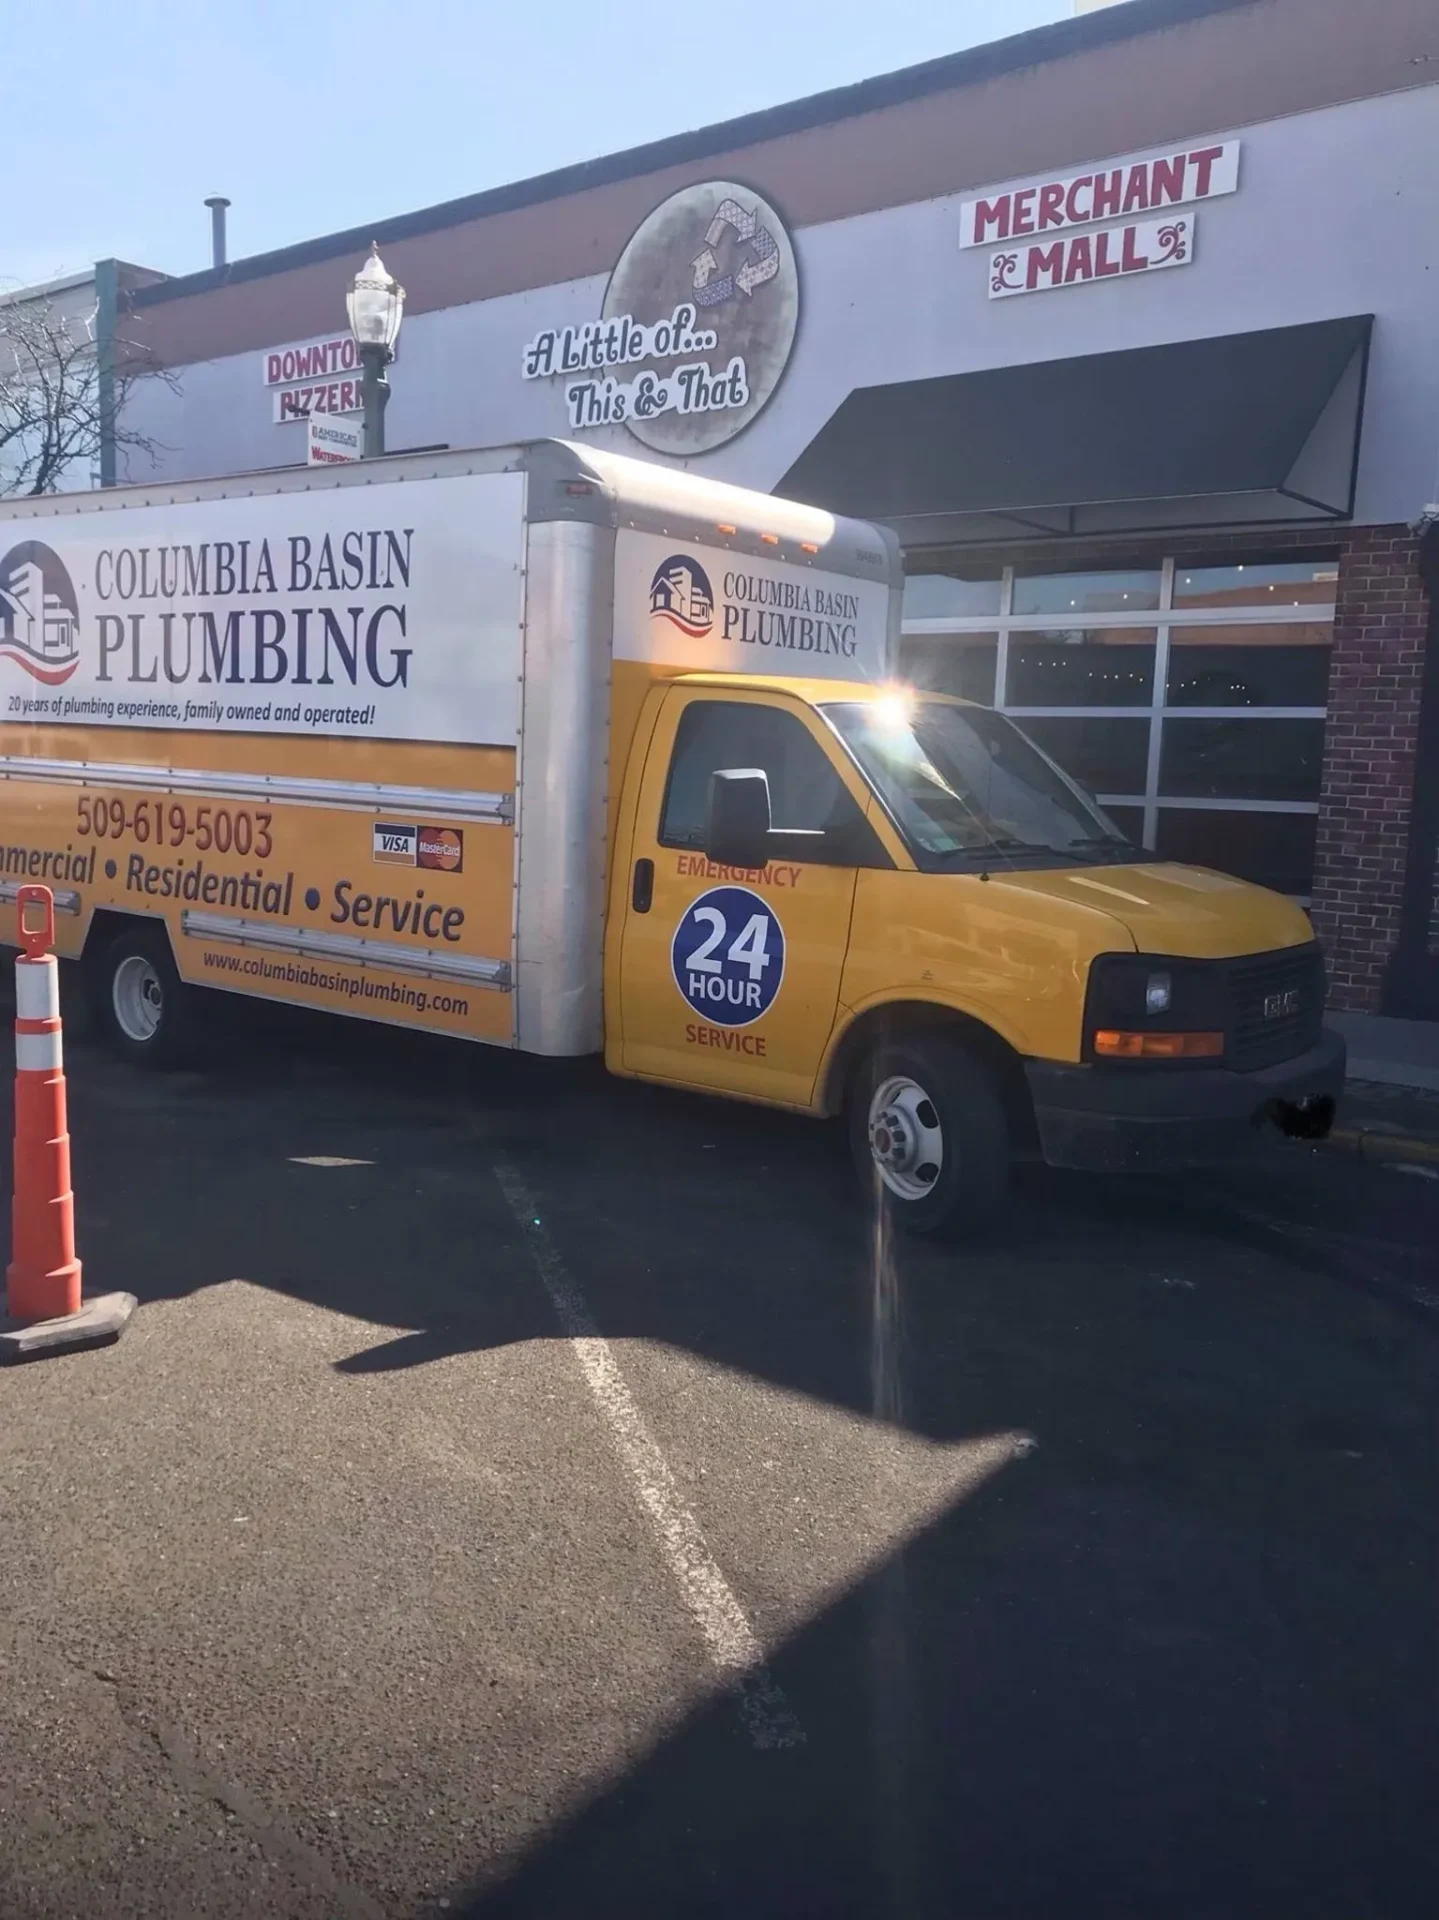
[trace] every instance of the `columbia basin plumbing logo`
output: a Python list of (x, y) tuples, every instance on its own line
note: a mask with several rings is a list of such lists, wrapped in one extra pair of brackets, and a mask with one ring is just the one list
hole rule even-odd
[(0, 561), (0, 658), (12, 659), (36, 679), (48, 685), (60, 685), (74, 673), (80, 661), (78, 642), (78, 604), (72, 581), (60, 558), (45, 544), (30, 540), (11, 548)]
[(650, 589), (650, 613), (652, 619), (664, 619), (692, 638), (702, 638), (709, 634), (714, 622), (715, 602), (709, 578), (698, 562), (688, 555), (674, 554), (664, 560), (654, 574)]

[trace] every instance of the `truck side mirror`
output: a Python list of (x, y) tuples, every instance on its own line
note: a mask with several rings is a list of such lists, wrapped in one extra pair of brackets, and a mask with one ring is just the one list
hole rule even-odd
[(706, 856), (718, 864), (746, 870), (759, 869), (768, 863), (771, 815), (768, 779), (764, 770), (751, 768), (715, 771), (711, 777), (704, 842)]

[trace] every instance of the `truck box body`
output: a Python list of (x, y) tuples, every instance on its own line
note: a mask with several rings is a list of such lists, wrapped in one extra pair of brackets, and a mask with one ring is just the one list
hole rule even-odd
[(55, 889), (63, 953), (79, 955), (97, 912), (162, 918), (184, 980), (557, 1055), (601, 1049), (606, 850), (635, 720), (652, 681), (695, 669), (881, 679), (897, 629), (900, 567), (893, 537), (817, 511), (622, 458), (550, 443), (0, 504), (0, 938), (10, 939), (16, 885), (38, 879)]

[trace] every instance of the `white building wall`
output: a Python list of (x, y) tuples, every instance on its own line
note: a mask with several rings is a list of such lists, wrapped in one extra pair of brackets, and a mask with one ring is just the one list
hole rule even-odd
[[(1243, 141), (1238, 192), (1194, 207), (1196, 259), (1188, 267), (996, 301), (986, 297), (990, 248), (959, 249), (960, 203), (1011, 181), (797, 231), (793, 236), (801, 278), (801, 321), (789, 367), (770, 406), (732, 443), (688, 462), (717, 477), (770, 490), (854, 388), (1372, 313), (1376, 316), (1360, 461), (1356, 519), (1375, 523), (1405, 520), (1439, 491), (1439, 87), (1431, 86), (1212, 134)], [(606, 277), (594, 276), (490, 301), (412, 316), (405, 323), (386, 427), (390, 446), (491, 444), (546, 435), (570, 436), (561, 380), (529, 383), (520, 377), (522, 347), (538, 331), (596, 317)], [(126, 418), (163, 445), (162, 473), (181, 478), (304, 460), (304, 423), (274, 424), (260, 351), (184, 369), (179, 397), (148, 381), (134, 392)], [(622, 427), (571, 436), (644, 456)], [(337, 331), (343, 324), (345, 286), (336, 278)]]

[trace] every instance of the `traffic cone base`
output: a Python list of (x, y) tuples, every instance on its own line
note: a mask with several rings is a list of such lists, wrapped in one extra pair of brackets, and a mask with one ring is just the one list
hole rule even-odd
[(106, 1344), (118, 1339), (138, 1303), (134, 1294), (118, 1292), (84, 1299), (78, 1311), (55, 1318), (21, 1324), (8, 1317), (0, 1315), (0, 1364), (13, 1363), (62, 1350)]

